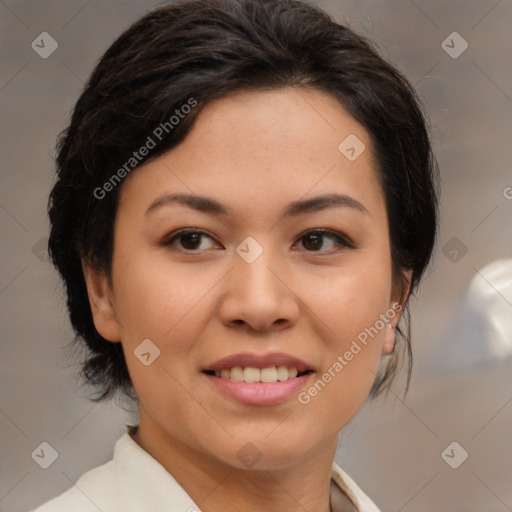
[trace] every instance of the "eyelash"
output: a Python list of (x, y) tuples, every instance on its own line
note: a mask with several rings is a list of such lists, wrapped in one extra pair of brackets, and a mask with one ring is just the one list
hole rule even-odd
[[(301, 234), (298, 238), (298, 242), (309, 235), (319, 235), (333, 239), (338, 247), (337, 251), (342, 249), (340, 248), (347, 248), (352, 249), (356, 246), (344, 236), (336, 232), (324, 229), (312, 229)], [(191, 234), (197, 234), (203, 237), (207, 237), (214, 241), (214, 238), (203, 230), (188, 228), (187, 229), (183, 229), (173, 233), (166, 238), (162, 243), (163, 246), (168, 247), (173, 245), (173, 242), (183, 236)], [(200, 251), (192, 249), (177, 249), (189, 253), (199, 253)], [(310, 251), (306, 250), (306, 252), (313, 253), (322, 253), (327, 251)]]

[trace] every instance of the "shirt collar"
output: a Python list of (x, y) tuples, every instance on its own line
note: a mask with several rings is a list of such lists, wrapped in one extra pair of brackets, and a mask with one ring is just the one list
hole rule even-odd
[[(114, 484), (117, 488), (122, 505), (121, 509), (126, 512), (145, 510), (161, 511), (168, 510), (171, 505), (173, 512), (200, 512), (200, 508), (166, 469), (148, 453), (137, 444), (127, 432), (116, 442), (113, 459), (115, 480)], [(360, 512), (380, 512), (373, 502), (369, 499), (357, 485), (337, 464), (333, 462), (332, 471), (332, 480), (352, 501)]]

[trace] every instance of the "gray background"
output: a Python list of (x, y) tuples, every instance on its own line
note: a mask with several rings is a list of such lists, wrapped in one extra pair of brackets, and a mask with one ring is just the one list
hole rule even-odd
[[(512, 511), (512, 357), (512, 229), (512, 138), (512, 2), (508, 0), (423, 0), (341, 1), (326, 0), (317, 2), (340, 20), (377, 41), (385, 57), (402, 69), (416, 87), (429, 112), (436, 150), (442, 173), (442, 225), (436, 257), (413, 306), (415, 371), (410, 394), (402, 401), (399, 387), (385, 399), (369, 404), (343, 433), (337, 460), (385, 512), (470, 511)], [(0, 2), (0, 139), (1, 155), (0, 222), (1, 238), (0, 295), (2, 343), (0, 401), (0, 512), (26, 511), (69, 488), (85, 470), (109, 460), (114, 443), (134, 414), (112, 405), (94, 405), (85, 398), (88, 391), (76, 378), (72, 359), (66, 347), (71, 337), (60, 284), (46, 260), (43, 247), (48, 228), (45, 210), (52, 179), (55, 136), (66, 126), (70, 111), (97, 59), (122, 30), (160, 2), (145, 0), (71, 0), (65, 1), (7, 0)], [(58, 452), (58, 459), (46, 470), (38, 466), (30, 454), (45, 440)], [(44, 60), (30, 46), (42, 32), (48, 32), (58, 43), (58, 49)], [(454, 30), (470, 45), (464, 53), (453, 59), (441, 44)], [(462, 448), (470, 455), (458, 469), (452, 469), (440, 455), (454, 441), (458, 443), (446, 459), (453, 463), (461, 460)], [(452, 52), (461, 50), (462, 39), (447, 39)]]

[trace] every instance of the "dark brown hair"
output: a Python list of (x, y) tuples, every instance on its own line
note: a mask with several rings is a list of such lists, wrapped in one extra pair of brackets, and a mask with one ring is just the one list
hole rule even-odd
[[(387, 205), (394, 275), (399, 275), (401, 269), (413, 269), (411, 291), (416, 288), (432, 255), (437, 225), (437, 170), (422, 109), (414, 91), (405, 78), (381, 57), (369, 41), (333, 20), (318, 8), (297, 0), (190, 0), (178, 2), (151, 12), (135, 23), (116, 40), (99, 61), (75, 107), (69, 127), (61, 135), (58, 143), (57, 180), (50, 195), (49, 214), (51, 225), (49, 253), (66, 286), (70, 319), (78, 340), (85, 344), (86, 354), (83, 372), (87, 380), (98, 388), (100, 399), (112, 396), (119, 390), (132, 395), (133, 389), (120, 343), (106, 342), (94, 327), (81, 265), (82, 256), (109, 275), (113, 250), (113, 231), (119, 190), (122, 185), (108, 187), (108, 193), (98, 192), (123, 167), (159, 126), (166, 126), (158, 143), (147, 155), (131, 162), (134, 169), (178, 145), (187, 135), (206, 104), (236, 91), (298, 87), (319, 89), (335, 97), (369, 132)], [(401, 319), (396, 342), (401, 345), (378, 375), (372, 389), (373, 396), (390, 386), (403, 352), (407, 353), (409, 382), (412, 359), (408, 314)], [(177, 123), (171, 122), (171, 117), (192, 101), (194, 105)]]

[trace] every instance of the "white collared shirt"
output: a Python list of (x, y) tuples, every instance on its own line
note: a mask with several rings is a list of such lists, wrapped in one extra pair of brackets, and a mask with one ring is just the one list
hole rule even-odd
[[(190, 497), (166, 469), (134, 441), (126, 432), (115, 444), (113, 459), (105, 464), (86, 472), (71, 489), (36, 509), (32, 512), (200, 512), (200, 508)], [(333, 462), (332, 479), (352, 500), (360, 512), (380, 512), (376, 506), (338, 465)]]

